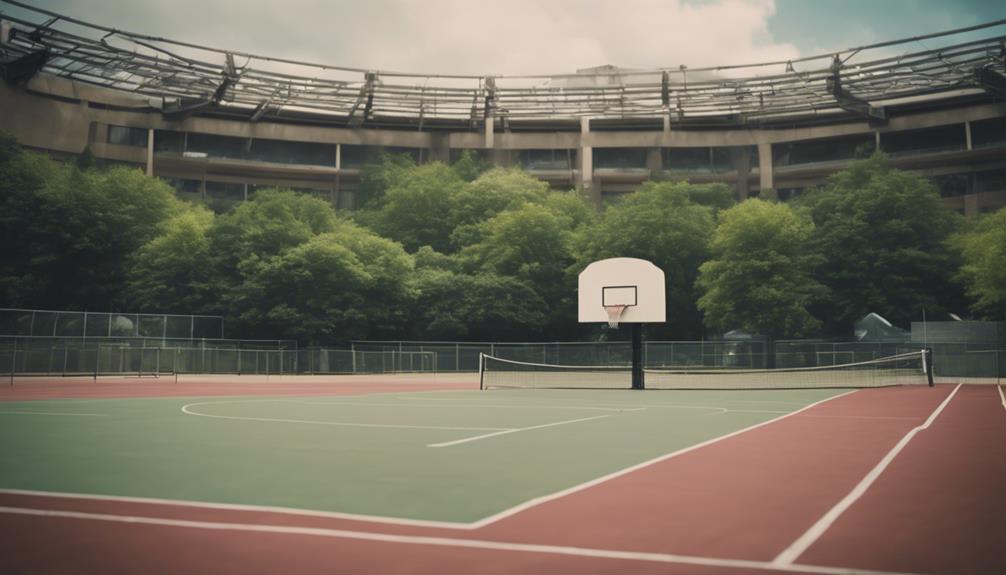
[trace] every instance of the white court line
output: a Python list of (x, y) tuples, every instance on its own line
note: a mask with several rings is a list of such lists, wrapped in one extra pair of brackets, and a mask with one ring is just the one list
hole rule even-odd
[(612, 550), (569, 546), (502, 542), (487, 540), (389, 534), (359, 531), (260, 524), (248, 524), (184, 520), (148, 517), (11, 507), (0, 507), (0, 513), (16, 515), (98, 521), (118, 523), (150, 525), (218, 531), (231, 531), (275, 534), (280, 535), (301, 535), (402, 544), (544, 554), (670, 564), (680, 564), (722, 568), (809, 573), (823, 575), (912, 575), (916, 574), (810, 565), (788, 565), (780, 566), (762, 561), (717, 558), (674, 554)]
[(399, 403), (385, 403), (342, 401), (309, 401), (287, 400), (276, 400), (277, 402), (310, 405), (338, 405), (380, 407), (436, 408), (447, 408), (470, 407), (497, 409), (567, 409), (601, 411), (626, 411), (625, 407), (574, 406), (570, 405), (530, 405), (473, 403), (463, 404), (437, 404), (423, 403), (419, 404)]
[(928, 428), (947, 405), (961, 387), (959, 383), (939, 406), (934, 410), (923, 424), (910, 430), (852, 490), (803, 534), (773, 560), (772, 564), (779, 565), (790, 565), (824, 534), (838, 518), (862, 496), (911, 440), (915, 435)]
[(355, 423), (345, 422), (319, 421), (277, 418), (264, 418), (240, 416), (228, 416), (202, 413), (191, 410), (193, 406), (244, 403), (240, 401), (229, 401), (227, 402), (198, 402), (185, 405), (180, 409), (184, 413), (194, 416), (219, 419), (288, 423), (322, 425), (348, 427), (405, 429), (416, 429), (462, 431), (510, 431), (510, 428), (488, 427), (435, 426), (392, 424)]
[(824, 403), (856, 392), (857, 390), (850, 391), (823, 399), (797, 410), (763, 422), (660, 456), (563, 490), (527, 501), (471, 523), (411, 519), (371, 515), (252, 505), (215, 503), (136, 497), (4, 489), (0, 489), (0, 493), (88, 500), (133, 502), (162, 505), (279, 513), (410, 526), (424, 526), (466, 530), (475, 530), (515, 515), (523, 511), (578, 492), (673, 458), (798, 414)]
[(700, 443), (671, 452), (609, 474), (551, 494), (532, 499), (472, 523), (473, 528), (479, 528), (496, 522), (524, 511), (615, 479), (633, 472), (725, 440), (795, 415), (824, 403), (856, 392), (858, 390), (851, 390), (844, 393), (838, 394), (807, 405), (802, 408), (724, 435), (716, 437)]
[(1001, 385), (997, 385), (997, 388), (1002, 401), (1002, 406), (1003, 404), (1004, 409), (1006, 409), (1006, 396), (1004, 396), (1003, 392), (1003, 388)]
[(481, 435), (461, 439), (447, 442), (432, 444), (428, 444), (427, 447), (439, 448), (452, 446), (497, 436), (526, 431), (545, 428), (598, 419), (612, 417), (612, 413), (607, 415), (603, 415), (577, 419), (555, 422), (541, 425), (519, 428), (509, 429)]
[(54, 412), (32, 411), (14, 411), (0, 410), (0, 414), (5, 415), (11, 414), (16, 415), (39, 415), (62, 416), (73, 416), (96, 417), (106, 416), (106, 414), (84, 413)]

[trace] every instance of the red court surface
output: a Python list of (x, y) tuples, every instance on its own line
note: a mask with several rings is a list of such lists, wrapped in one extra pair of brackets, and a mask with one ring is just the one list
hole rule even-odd
[[(469, 529), (434, 528), (266, 511), (217, 509), (197, 506), (0, 493), (0, 573), (476, 573), (648, 573), (675, 574), (824, 573), (927, 573), (952, 575), (1006, 573), (1006, 499), (1003, 488), (1006, 483), (1006, 410), (998, 387), (942, 385), (864, 390), (837, 397), (778, 420), (585, 487), (510, 511)], [(835, 515), (819, 533), (807, 538), (830, 512)]]

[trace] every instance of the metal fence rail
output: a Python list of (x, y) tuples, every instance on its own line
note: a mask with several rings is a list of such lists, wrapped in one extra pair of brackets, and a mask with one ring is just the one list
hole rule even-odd
[(9, 344), (0, 346), (0, 372), (18, 375), (90, 375), (123, 374), (149, 375), (181, 373), (255, 374), (327, 374), (437, 372), (437, 358), (434, 352), (361, 351), (319, 348), (299, 349), (259, 349), (191, 347), (141, 347), (113, 344), (86, 345), (82, 346), (38, 345), (21, 346)]
[[(476, 372), (482, 353), (510, 360), (561, 365), (631, 365), (631, 345), (625, 342), (479, 343), (441, 342), (356, 342), (351, 349), (318, 348), (294, 349), (274, 348), (260, 349), (235, 346), (217, 347), (209, 345), (137, 345), (136, 341), (67, 342), (57, 339), (0, 339), (0, 373), (32, 375), (216, 373), (225, 374), (345, 374), (421, 372)], [(859, 362), (918, 350), (910, 343), (882, 343), (799, 341), (776, 341), (772, 347), (762, 340), (742, 341), (699, 341), (647, 342), (644, 347), (644, 363), (649, 368), (707, 367), (757, 369), (766, 368), (771, 353), (775, 367), (817, 367)], [(970, 343), (929, 343), (934, 352), (935, 376), (997, 382), (1006, 376), (1006, 350)]]

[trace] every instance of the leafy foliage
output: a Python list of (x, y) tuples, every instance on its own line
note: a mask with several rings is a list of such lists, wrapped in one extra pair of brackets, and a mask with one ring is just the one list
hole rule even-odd
[(893, 169), (882, 155), (875, 155), (869, 159), (856, 162), (847, 169), (832, 176), (826, 186), (800, 196), (799, 203), (807, 208), (817, 228), (812, 242), (823, 258), (815, 273), (830, 290), (830, 297), (821, 303), (815, 315), (823, 320), (828, 331), (834, 334), (849, 334), (854, 321), (870, 312), (879, 313), (896, 324), (905, 325), (920, 315), (923, 308), (931, 312), (947, 312), (964, 305), (961, 292), (952, 280), (956, 261), (947, 245), (947, 239), (959, 225), (959, 217), (946, 208), (933, 185), (918, 175)]
[(998, 320), (1006, 319), (1006, 209), (1001, 209), (996, 212), (986, 216), (976, 222), (974, 226), (952, 238), (952, 245), (961, 251), (963, 262), (957, 276), (967, 288), (967, 292), (975, 301), (974, 309), (989, 319)]
[(7, 140), (1, 145), (3, 160), (0, 164), (0, 226), (3, 230), (4, 249), (0, 261), (0, 285), (4, 305), (68, 309), (107, 308), (123, 305), (127, 261), (133, 253), (158, 233), (160, 223), (184, 209), (169, 186), (134, 169), (118, 167), (103, 171), (92, 170), (82, 171), (74, 165), (58, 164), (43, 156), (22, 151)]
[(712, 208), (694, 203), (689, 196), (689, 184), (662, 181), (660, 185), (646, 186), (606, 209), (597, 224), (581, 229), (576, 241), (576, 273), (592, 261), (612, 257), (635, 257), (648, 260), (664, 270), (667, 283), (667, 300), (668, 322), (663, 328), (652, 329), (651, 333), (674, 338), (698, 338), (703, 334), (702, 317), (696, 306), (697, 295), (695, 285), (699, 267), (708, 255), (709, 244), (715, 225)]
[(813, 278), (813, 270), (819, 259), (808, 244), (814, 230), (809, 218), (798, 216), (789, 206), (756, 200), (749, 200), (725, 211), (713, 237), (711, 245), (712, 258), (701, 265), (698, 283), (704, 294), (698, 301), (698, 306), (705, 314), (705, 324), (722, 332), (738, 329), (775, 338), (786, 336), (799, 337), (814, 334), (821, 323), (808, 312), (809, 304), (824, 297), (826, 289)]

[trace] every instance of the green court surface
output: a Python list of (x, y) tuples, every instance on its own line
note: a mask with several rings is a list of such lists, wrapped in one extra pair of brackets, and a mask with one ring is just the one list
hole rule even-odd
[(471, 523), (540, 496), (547, 495), (704, 441), (775, 418), (837, 394), (844, 390), (712, 391), (649, 391), (500, 390), (405, 393), (358, 396), (186, 398), (36, 401), (0, 404), (0, 489), (35, 490), (281, 507), (435, 521)]

